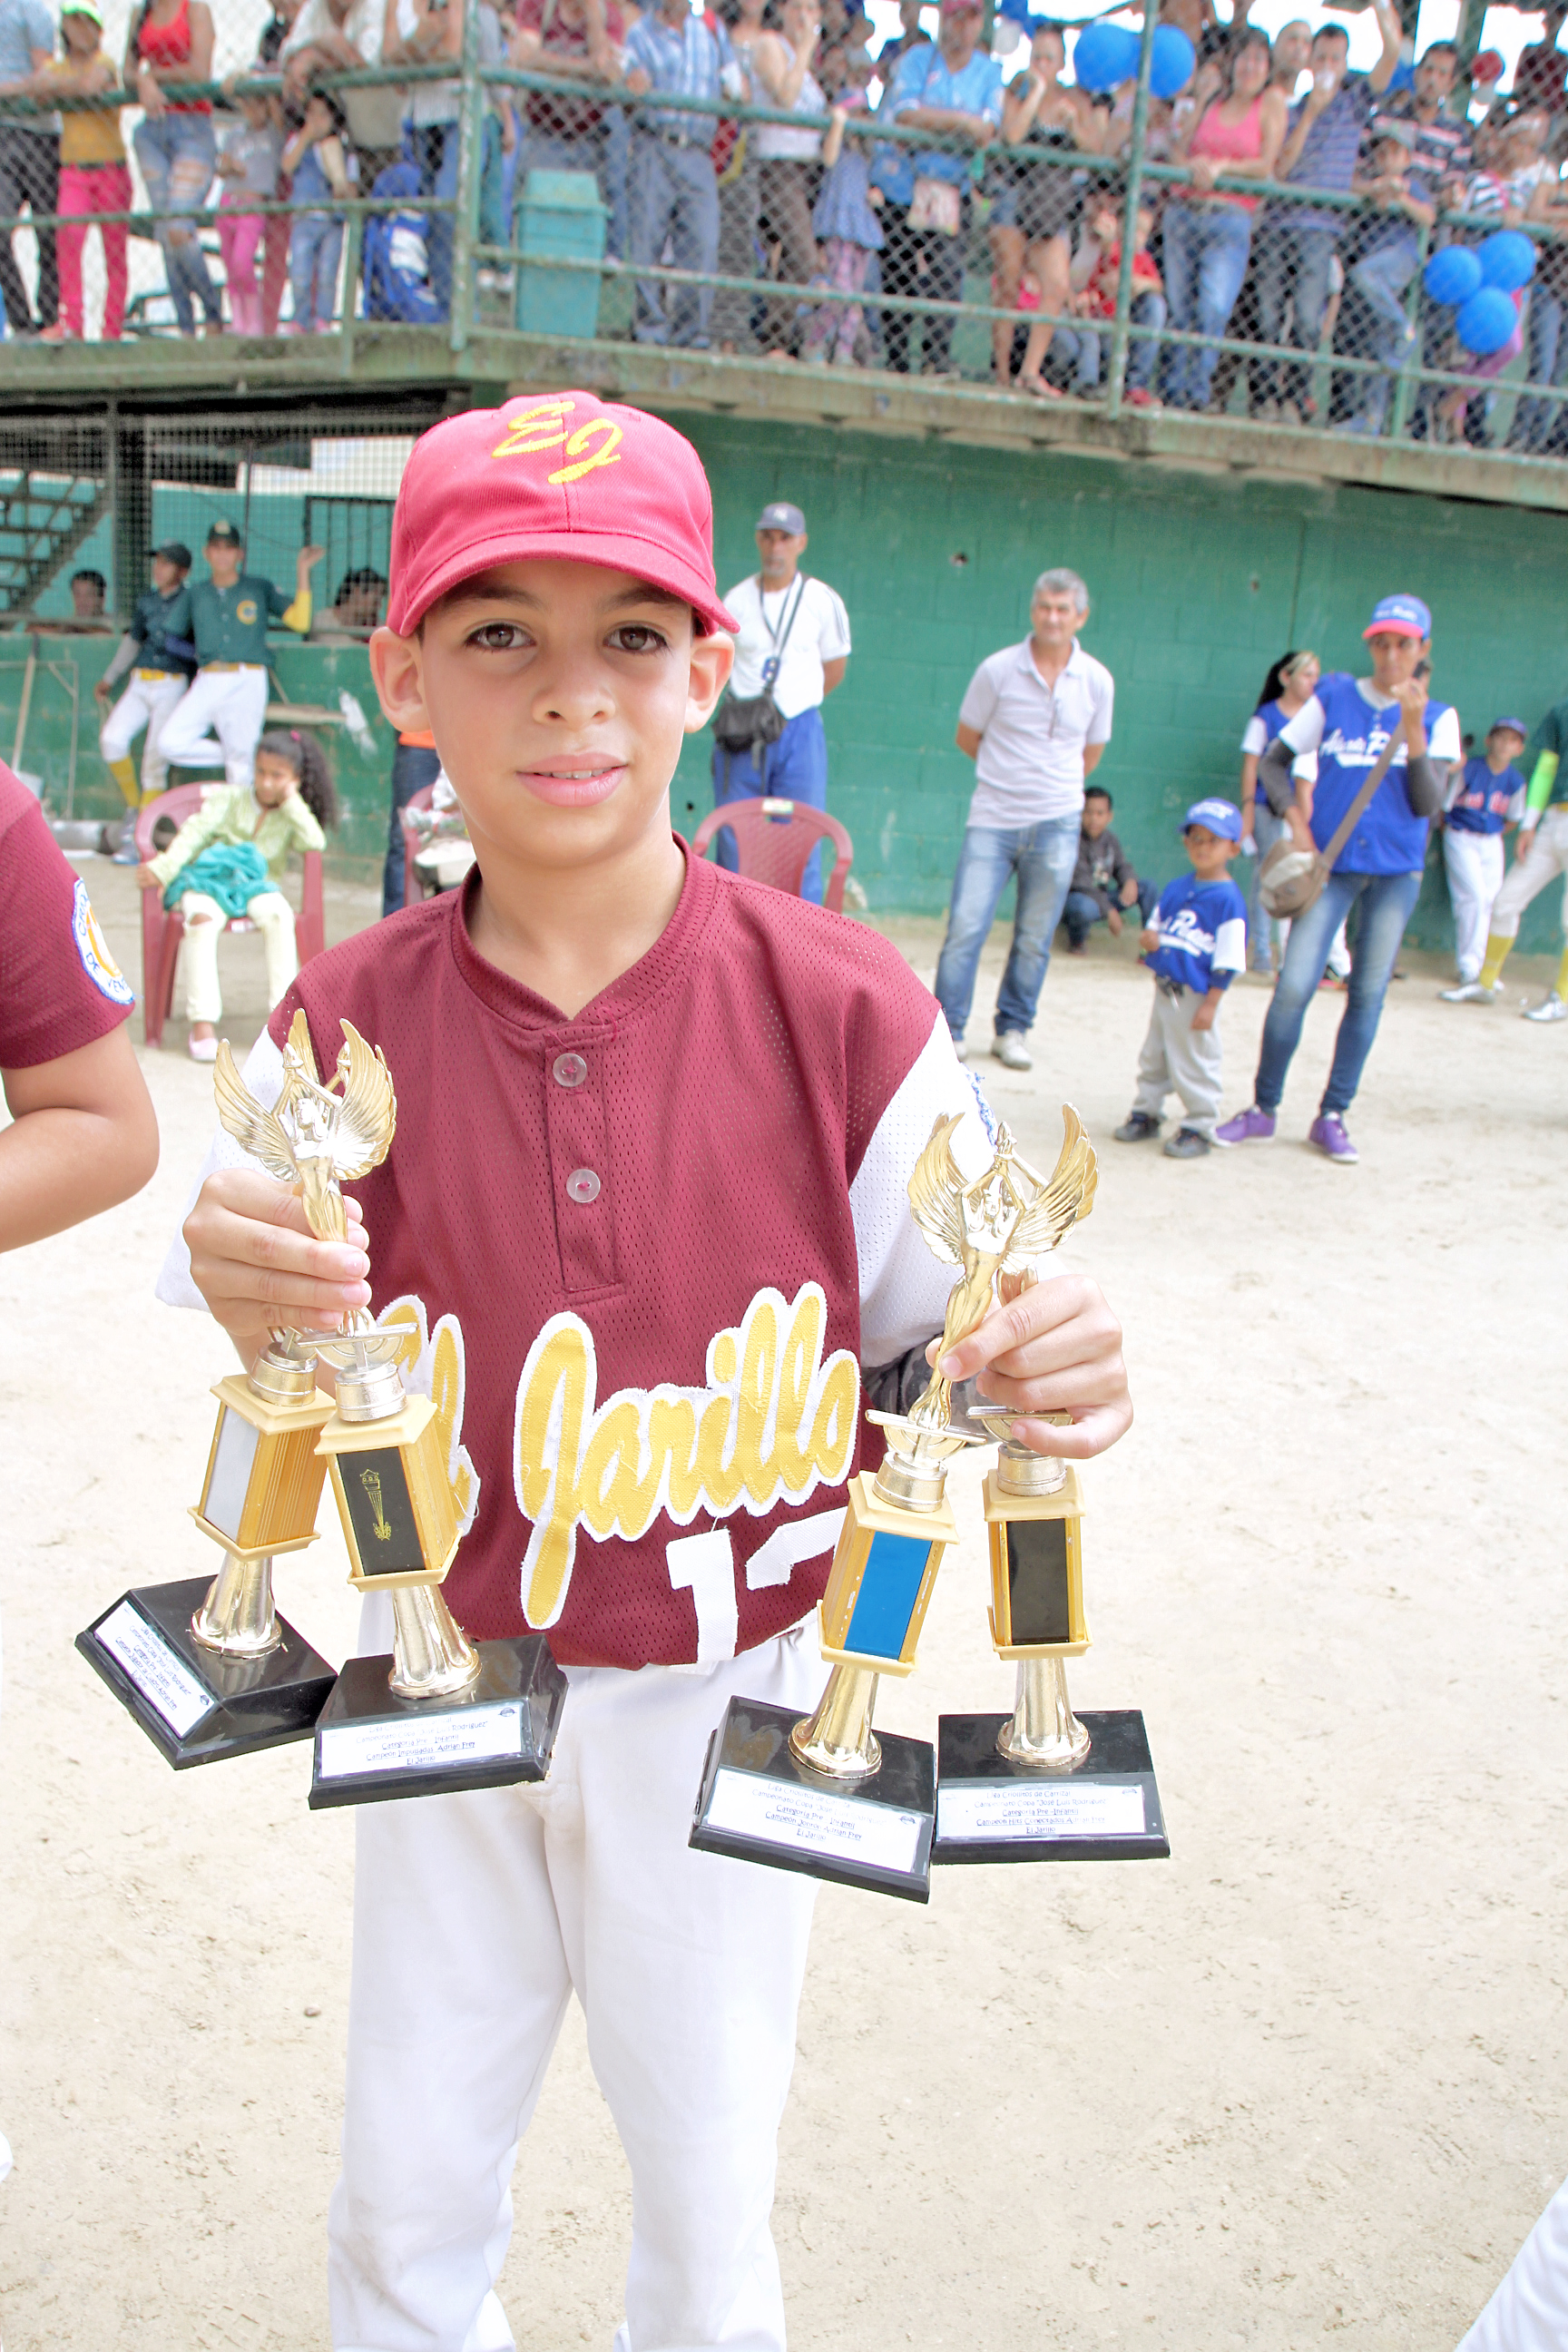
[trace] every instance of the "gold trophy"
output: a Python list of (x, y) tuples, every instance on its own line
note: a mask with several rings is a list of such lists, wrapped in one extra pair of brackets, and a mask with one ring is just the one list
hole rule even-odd
[[(949, 1463), (964, 1447), (995, 1441), (992, 1428), (953, 1421), (951, 1382), (936, 1371), (908, 1414), (869, 1413), (888, 1435), (887, 1454), (873, 1480), (854, 1476), (820, 1613), (823, 1654), (831, 1670), (822, 1700), (811, 1717), (792, 1724), (785, 1711), (733, 1700), (710, 1748), (690, 1843), (697, 1846), (926, 1901), (936, 1819), (935, 1758), (931, 1744), (872, 1730), (879, 1678), (910, 1674), (942, 1554), (959, 1534), (944, 1486)], [(999, 1127), (992, 1162), (973, 1183), (965, 1180), (952, 1146), (964, 1113), (938, 1118), (908, 1186), (912, 1215), (933, 1255), (962, 1270), (949, 1300), (936, 1361), (973, 1332), (990, 1311), (997, 1282), (1026, 1275), (1092, 1202), (1096, 1162), (1076, 1114), (1064, 1108), (1065, 1141), (1052, 1178), (1042, 1179), (1019, 1157), (1008, 1129)]]
[[(982, 1403), (970, 1417), (999, 1444), (998, 1460), (984, 1483), (992, 1588), (990, 1623), (996, 1655), (1017, 1667), (1012, 1715), (942, 1716), (939, 1722), (935, 1863), (1166, 1857), (1169, 1852), (1142, 1717), (1138, 1710), (1073, 1713), (1064, 1664), (1091, 1646), (1083, 1601), (1082, 1486), (1077, 1466), (1018, 1445), (1010, 1434), (1017, 1416)], [(1078, 1140), (1078, 1205), (1041, 1244), (1037, 1226), (1026, 1234), (1035, 1254), (1051, 1247), (1094, 1205), (1096, 1160), (1073, 1112), (1063, 1106), (1068, 1140), (1057, 1176)], [(1033, 1256), (1020, 1246), (998, 1271), (1017, 1291), (1038, 1279)]]
[[(459, 1546), (458, 1520), (430, 1399), (405, 1393), (395, 1360), (407, 1334), (378, 1327), (363, 1310), (345, 1314), (339, 1332), (309, 1335), (308, 1344), (336, 1371), (336, 1402), (317, 1422), (318, 1481), (330, 1469), (356, 1589), (390, 1596), (394, 1653), (348, 1661), (316, 1721), (312, 1809), (544, 1778), (566, 1686), (542, 1637), (470, 1644), (439, 1591)], [(296, 1013), (284, 1052), (284, 1085), (270, 1112), (247, 1091), (225, 1045), (216, 1066), (220, 1118), (230, 1133), (270, 1174), (300, 1192), (312, 1233), (324, 1241), (347, 1237), (342, 1189), (384, 1160), (395, 1129), (396, 1105), (385, 1060), (347, 1023), (331, 1086), (320, 1083), (304, 1012)], [(290, 1332), (273, 1343), (288, 1349), (306, 1344)]]

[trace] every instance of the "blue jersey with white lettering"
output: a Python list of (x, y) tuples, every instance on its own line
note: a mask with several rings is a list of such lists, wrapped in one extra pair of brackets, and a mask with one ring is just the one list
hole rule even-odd
[(1166, 885), (1146, 928), (1157, 934), (1157, 945), (1142, 959), (1156, 975), (1205, 995), (1212, 989), (1226, 989), (1233, 974), (1246, 970), (1247, 907), (1239, 887), (1229, 877), (1205, 882), (1190, 872)]
[[(1372, 699), (1370, 688), (1344, 672), (1322, 677), (1312, 697), (1281, 730), (1281, 738), (1293, 751), (1316, 751), (1320, 756), (1310, 831), (1320, 850), (1325, 848), (1387, 742), (1399, 711), (1395, 701), (1380, 706)], [(1406, 790), (1407, 746), (1401, 740), (1386, 774), (1335, 861), (1334, 871), (1383, 875), (1416, 872), (1424, 866), (1429, 820), (1412, 810)], [(1424, 717), (1429, 757), (1452, 763), (1462, 756), (1458, 714), (1452, 708), (1429, 699)]]
[(1520, 822), (1524, 813), (1528, 789), (1522, 773), (1511, 763), (1500, 773), (1493, 772), (1484, 756), (1471, 757), (1447, 812), (1447, 823), (1451, 829), (1484, 835), (1499, 835), (1509, 822)]

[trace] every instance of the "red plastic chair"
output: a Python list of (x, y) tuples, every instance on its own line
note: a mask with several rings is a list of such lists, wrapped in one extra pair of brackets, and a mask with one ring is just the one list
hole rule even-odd
[[(164, 908), (160, 890), (148, 889), (142, 898), (143, 1012), (145, 1043), (157, 1047), (172, 1007), (178, 953), (185, 922), (178, 903), (173, 910)], [(197, 810), (208, 787), (193, 783), (176, 786), (143, 804), (136, 815), (135, 840), (139, 860), (145, 864), (155, 855), (154, 830), (163, 816), (172, 819), (176, 830)], [(304, 852), (301, 908), (296, 919), (296, 951), (301, 965), (325, 948), (321, 853)], [(237, 931), (255, 929), (247, 917), (230, 919), (224, 929)]]
[(831, 911), (842, 913), (845, 889), (853, 862), (853, 843), (846, 828), (826, 812), (784, 799), (767, 797), (729, 802), (713, 810), (701, 823), (691, 843), (695, 855), (703, 856), (720, 830), (728, 826), (735, 837), (741, 875), (799, 897), (806, 866), (819, 840), (832, 844), (836, 860), (824, 889), (824, 905)]

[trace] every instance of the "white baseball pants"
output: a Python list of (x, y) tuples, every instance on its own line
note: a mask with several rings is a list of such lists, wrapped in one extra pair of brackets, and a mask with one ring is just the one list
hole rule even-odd
[(1173, 997), (1156, 983), (1150, 1024), (1140, 1056), (1134, 1108), (1157, 1119), (1163, 1116), (1165, 1099), (1172, 1091), (1178, 1093), (1185, 1110), (1182, 1124), (1212, 1140), (1221, 1102), (1222, 1058), (1217, 1025), (1194, 1034), (1190, 1023), (1204, 999), (1194, 990), (1184, 988), (1179, 997)]
[(155, 670), (133, 669), (127, 688), (105, 720), (100, 735), (100, 750), (104, 760), (111, 764), (126, 757), (137, 734), (146, 728), (139, 772), (143, 794), (157, 793), (164, 789), (168, 762), (160, 747), (164, 721), (186, 691), (186, 679), (181, 675)]
[[(182, 953), (185, 979), (187, 1019), (192, 1023), (218, 1021), (223, 1010), (218, 971), (218, 946), (227, 918), (220, 905), (204, 893), (186, 891), (179, 902), (184, 923)], [(263, 890), (250, 900), (246, 913), (264, 937), (269, 1008), (278, 1005), (299, 971), (294, 911), (288, 899), (277, 890)]]
[(1503, 880), (1504, 855), (1502, 836), (1444, 827), (1442, 841), (1456, 932), (1456, 961), (1460, 981), (1467, 983), (1477, 981), (1484, 960), (1491, 911)]
[[(769, 2219), (815, 1893), (810, 1878), (689, 1851), (687, 1842), (709, 1737), (736, 1694), (808, 1711), (825, 1681), (815, 1633), (799, 1629), (710, 1669), (574, 1669), (549, 1780), (543, 1785), (368, 1805), (359, 1816), (343, 2167), (330, 2209), (330, 2309), (336, 2352), (508, 2352), (514, 2340), (494, 2289), (513, 2226), (509, 2179), (572, 1992), (586, 2015), (590, 2057), (632, 2168), (635, 2212), (619, 2352), (783, 2352), (785, 2323)], [(389, 1603), (368, 1603), (363, 1647), (390, 1648)]]
[(227, 782), (233, 785), (247, 785), (253, 781), (255, 748), (264, 727), (269, 684), (268, 669), (260, 666), (242, 666), (232, 669), (205, 668), (200, 670), (163, 726), (160, 749), (166, 763), (214, 751), (213, 735), (222, 751)]
[[(1544, 811), (1531, 842), (1528, 857), (1521, 858), (1516, 848), (1516, 859), (1503, 881), (1491, 911), (1490, 930), (1497, 938), (1516, 938), (1525, 907), (1561, 875), (1568, 874), (1568, 805), (1559, 805)], [(1565, 916), (1568, 912), (1568, 894), (1565, 890)]]
[(1458, 2352), (1560, 2352), (1568, 2340), (1568, 2183), (1564, 2183), (1551, 2200), (1488, 2305), (1463, 2340)]

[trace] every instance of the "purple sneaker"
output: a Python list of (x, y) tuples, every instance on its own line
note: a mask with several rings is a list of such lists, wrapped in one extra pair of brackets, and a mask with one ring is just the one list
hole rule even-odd
[(1255, 1105), (1215, 1128), (1213, 1141), (1223, 1147), (1274, 1139), (1278, 1118)]
[(1359, 1161), (1359, 1153), (1348, 1135), (1342, 1119), (1337, 1114), (1321, 1114), (1312, 1122), (1307, 1140), (1335, 1164), (1352, 1165)]

